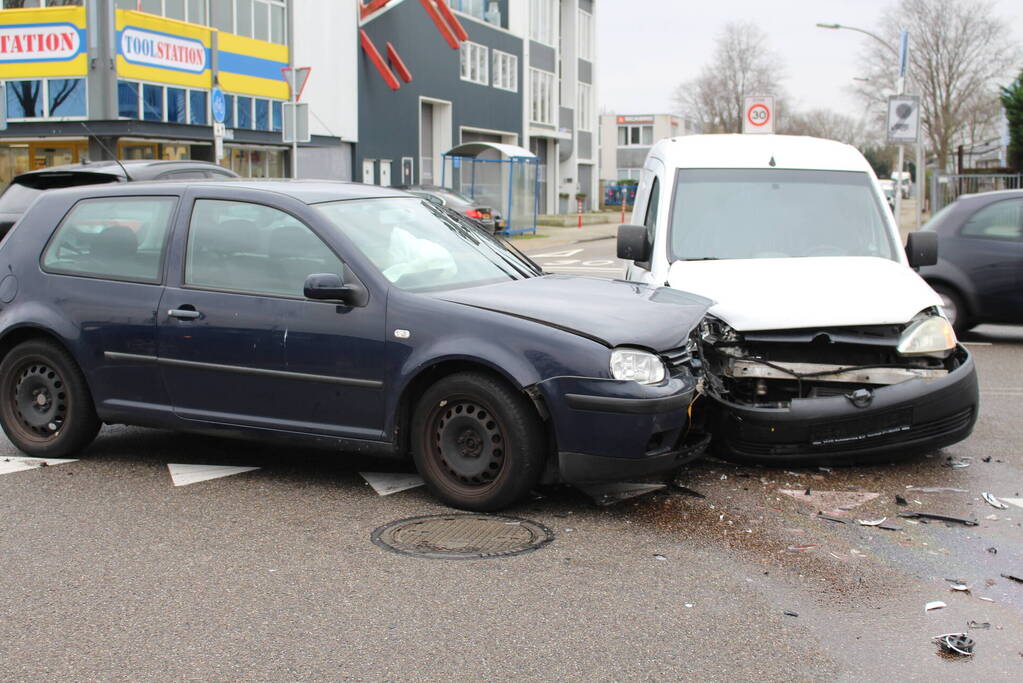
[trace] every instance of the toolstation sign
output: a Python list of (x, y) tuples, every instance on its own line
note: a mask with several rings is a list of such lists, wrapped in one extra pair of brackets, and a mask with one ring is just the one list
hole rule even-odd
[(126, 27), (121, 31), (119, 43), (119, 52), (127, 62), (134, 64), (174, 70), (197, 74), (204, 72), (208, 67), (209, 58), (207, 49), (201, 41), (133, 27)]
[(0, 26), (0, 62), (21, 62), (60, 61), (72, 59), (81, 52), (82, 38), (78, 28), (71, 24), (55, 23), (49, 24), (15, 25)]

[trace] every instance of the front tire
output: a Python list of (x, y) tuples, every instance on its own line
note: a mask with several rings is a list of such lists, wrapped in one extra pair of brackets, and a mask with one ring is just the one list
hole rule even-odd
[(20, 450), (31, 456), (43, 458), (60, 458), (77, 453), (93, 441), (101, 426), (84, 376), (72, 357), (62, 348), (53, 342), (38, 340), (21, 343), (10, 351), (0, 364), (0, 423), (11, 442)]
[(956, 335), (960, 336), (975, 325), (969, 321), (969, 315), (962, 297), (958, 292), (947, 286), (936, 284), (931, 286), (942, 300), (942, 311), (952, 325)]
[(412, 447), (415, 464), (432, 492), (449, 506), (476, 511), (494, 511), (508, 506), (520, 499), (536, 485), (542, 473), (546, 452), (545, 441), (537, 413), (524, 396), (497, 378), (479, 372), (462, 372), (442, 379), (427, 390), (417, 404), (412, 423)]

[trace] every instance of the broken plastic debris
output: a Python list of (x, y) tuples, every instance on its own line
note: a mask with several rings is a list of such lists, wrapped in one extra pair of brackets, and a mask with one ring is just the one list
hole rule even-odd
[(1023, 508), (1023, 498), (1002, 498), (1001, 501), (1008, 503), (1017, 507)]
[(858, 524), (865, 526), (878, 526), (884, 523), (887, 519), (887, 517), (882, 517), (882, 518), (874, 520), (857, 519)]
[(817, 544), (799, 544), (795, 545), (791, 545), (786, 548), (786, 552), (801, 552), (813, 549), (819, 547)]
[(985, 630), (990, 629), (991, 625), (989, 622), (977, 622), (972, 620), (967, 623), (968, 628), (972, 629)]
[(992, 494), (987, 492), (982, 492), (981, 497), (990, 505), (998, 509), (1008, 509), (1008, 505), (1002, 502)]
[(818, 518), (838, 523), (847, 524), (849, 520), (834, 516), (822, 513), (818, 513), (817, 516)]
[(622, 501), (666, 488), (666, 484), (629, 483), (610, 483), (581, 486), (577, 487), (599, 506), (609, 506)]
[(932, 637), (932, 641), (937, 641), (944, 651), (965, 656), (973, 656), (974, 642), (966, 633), (949, 633)]
[(689, 496), (701, 499), (707, 498), (705, 495), (697, 491), (682, 485), (681, 485), (676, 481), (673, 485), (678, 492)]
[(969, 467), (971, 463), (969, 461), (973, 459), (969, 457), (962, 457), (957, 459), (950, 456), (951, 457), (946, 458), (945, 466), (955, 469), (959, 469)]
[(895, 500), (896, 504), (902, 506), (906, 506), (909, 504), (906, 498), (901, 495), (895, 494)]
[(1014, 575), (1010, 574), (1002, 573), (1001, 576), (1015, 582), (1023, 583), (1023, 579), (1019, 576)]
[(967, 592), (970, 592), (971, 588), (970, 586), (962, 583), (955, 583), (949, 587), (951, 591)]
[(951, 492), (965, 493), (969, 491), (965, 489), (950, 487), (922, 487), (908, 486), (906, 490), (928, 493)]
[(782, 613), (786, 616), (794, 617), (798, 617), (799, 616), (797, 612), (787, 610)]
[(389, 495), (424, 485), (424, 481), (419, 475), (410, 473), (364, 472), (360, 472), (361, 475), (380, 497)]
[(977, 526), (978, 522), (975, 520), (934, 513), (922, 512), (899, 512), (898, 515), (904, 518), (911, 518), (930, 519), (942, 521), (959, 523), (968, 526)]
[(925, 611), (930, 611), (944, 608), (948, 605), (941, 601), (933, 601), (925, 604)]
[(659, 554), (655, 554), (653, 557), (658, 560), (665, 561), (667, 560), (667, 557), (663, 555)]

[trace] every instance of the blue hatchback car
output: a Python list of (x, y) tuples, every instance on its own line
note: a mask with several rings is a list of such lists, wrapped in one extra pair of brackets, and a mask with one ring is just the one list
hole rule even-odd
[(205, 181), (93, 186), (50, 192), (33, 204), (0, 246), (0, 422), (14, 445), (32, 456), (59, 457), (79, 452), (94, 439), (102, 423), (119, 423), (324, 445), (340, 451), (410, 456), (433, 492), (451, 506), (489, 511), (510, 505), (541, 481), (591, 482), (671, 470), (700, 453), (688, 431), (688, 411), (698, 384), (691, 370), (690, 335), (711, 302), (697, 296), (626, 282), (546, 274), (533, 262), (452, 212), (397, 190), (346, 183), (270, 181)]

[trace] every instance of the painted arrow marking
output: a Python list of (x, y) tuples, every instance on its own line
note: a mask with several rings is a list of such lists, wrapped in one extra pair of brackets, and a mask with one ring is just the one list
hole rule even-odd
[(402, 473), (359, 472), (359, 474), (366, 480), (378, 495), (385, 496), (424, 485), (423, 479), (418, 474)]
[(260, 469), (256, 467), (226, 466), (221, 466), (197, 464), (174, 464), (168, 463), (167, 465), (174, 486), (184, 486), (208, 480), (230, 476)]
[(65, 459), (37, 458), (17, 456), (9, 456), (0, 458), (0, 475), (39, 468), (49, 466), (54, 466), (78, 461), (75, 459)]

